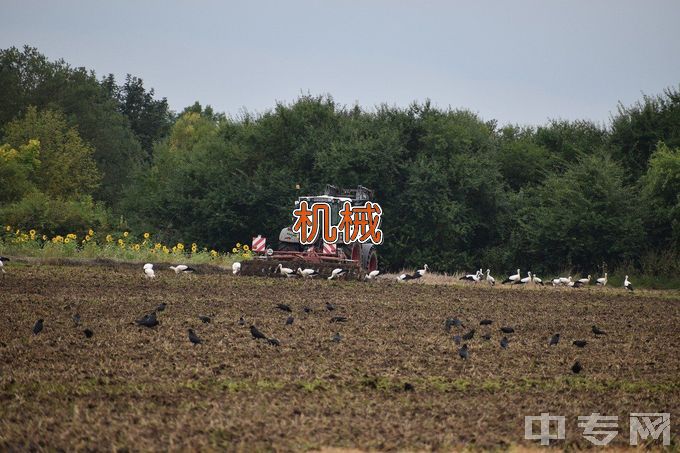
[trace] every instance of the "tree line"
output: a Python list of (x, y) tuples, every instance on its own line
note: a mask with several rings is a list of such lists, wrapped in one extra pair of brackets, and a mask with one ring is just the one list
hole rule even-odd
[(374, 189), (383, 210), (384, 245), (380, 249), (382, 268), (393, 269), (425, 263), (443, 272), (491, 266), (496, 269), (530, 268), (539, 274), (569, 268), (585, 272), (602, 271), (605, 266), (633, 266), (647, 271), (678, 274), (680, 241), (680, 89), (673, 87), (628, 106), (620, 105), (606, 127), (589, 121), (553, 120), (536, 127), (497, 124), (467, 110), (435, 108), (428, 101), (403, 108), (383, 105), (371, 109), (337, 104), (330, 95), (302, 96), (291, 104), (279, 103), (264, 113), (229, 117), (196, 103), (177, 114), (139, 78), (129, 75), (119, 84), (111, 74), (98, 80), (94, 72), (49, 59), (31, 47), (0, 50), (0, 218), (1, 223), (34, 228), (57, 234), (88, 229), (153, 231), (163, 238), (180, 241), (199, 241), (210, 247), (226, 250), (258, 233), (274, 239), (290, 220), (295, 197), (321, 192), (327, 183), (350, 187), (361, 184)]

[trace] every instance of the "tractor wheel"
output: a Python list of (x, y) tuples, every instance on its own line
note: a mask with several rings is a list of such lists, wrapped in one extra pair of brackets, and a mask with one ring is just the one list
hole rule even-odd
[(378, 257), (377, 252), (374, 248), (370, 251), (366, 273), (371, 272), (378, 269)]

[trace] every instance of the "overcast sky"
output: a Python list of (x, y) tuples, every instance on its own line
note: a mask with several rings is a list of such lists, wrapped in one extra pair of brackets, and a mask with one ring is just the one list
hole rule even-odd
[(627, 105), (647, 94), (659, 94), (665, 87), (680, 85), (680, 1), (607, 0), (567, 1), (430, 1), (312, 0), (220, 2), (214, 1), (68, 1), (0, 0), (0, 47), (32, 45), (52, 59), (64, 58), (68, 63), (96, 70), (98, 76), (113, 72), (120, 81), (127, 72), (140, 77), (162, 97), (166, 97), (174, 111), (198, 101), (235, 116), (243, 109), (257, 113), (271, 108), (278, 101), (293, 101), (302, 93), (331, 94), (338, 103), (371, 108), (380, 103), (402, 106), (429, 98), (438, 107), (468, 108), (483, 117), (504, 123), (541, 124), (552, 118), (593, 120), (606, 125), (619, 100)]

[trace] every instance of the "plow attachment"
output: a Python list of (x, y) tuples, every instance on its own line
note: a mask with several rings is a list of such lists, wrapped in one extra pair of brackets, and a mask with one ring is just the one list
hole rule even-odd
[(242, 262), (241, 273), (243, 275), (275, 277), (287, 278), (276, 270), (280, 264), (285, 267), (295, 270), (309, 268), (317, 270), (320, 274), (317, 278), (326, 278), (330, 276), (333, 269), (340, 268), (348, 270), (348, 273), (341, 278), (346, 279), (361, 279), (363, 276), (363, 271), (358, 260), (354, 260), (342, 258), (335, 255), (323, 254), (317, 253), (313, 251), (305, 252), (298, 252), (281, 251), (274, 252), (270, 255), (259, 255), (250, 260)]

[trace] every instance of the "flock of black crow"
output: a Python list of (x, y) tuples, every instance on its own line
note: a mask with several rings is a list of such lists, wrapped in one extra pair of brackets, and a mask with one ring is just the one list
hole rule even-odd
[[(133, 323), (140, 327), (153, 328), (159, 325), (158, 314), (166, 309), (167, 303), (161, 303), (156, 309), (144, 315)], [(280, 346), (280, 341), (273, 337), (266, 335), (254, 325), (250, 325), (250, 333), (254, 340), (264, 340), (269, 344), (275, 346)], [(285, 325), (292, 325), (295, 319), (292, 315), (293, 309), (287, 304), (279, 303), (274, 307), (280, 310), (290, 314), (285, 321)], [(203, 343), (203, 341), (191, 327), (187, 331), (189, 341), (194, 345)], [(32, 330), (34, 335), (40, 334), (44, 327), (44, 320), (40, 319), (35, 322)], [(332, 316), (329, 323), (343, 323), (348, 321), (348, 318), (344, 316)], [(72, 319), (76, 327), (80, 327), (82, 322), (81, 314), (75, 314)], [(211, 322), (211, 317), (199, 314), (197, 317), (202, 323), (206, 324)], [(86, 338), (90, 338), (95, 334), (91, 329), (87, 328), (82, 331)], [(334, 342), (339, 342), (342, 338), (338, 331), (330, 339)], [(328, 312), (333, 312), (336, 308), (332, 303), (326, 303), (325, 307)], [(241, 316), (237, 323), (240, 326), (245, 326), (246, 320)], [(302, 311), (307, 314), (313, 312), (310, 307), (304, 306)]]
[[(453, 336), (453, 340), (456, 345), (462, 345), (458, 350), (458, 354), (460, 358), (465, 360), (469, 358), (470, 354), (470, 349), (468, 344), (462, 342), (473, 340), (477, 329), (472, 328), (462, 335), (458, 333)], [(500, 326), (499, 331), (505, 335), (501, 338), (499, 344), (502, 349), (507, 349), (510, 345), (510, 340), (508, 335), (515, 334), (514, 328), (509, 326)], [(444, 330), (449, 334), (455, 327), (459, 330), (463, 329), (467, 329), (460, 319), (456, 318), (446, 318), (444, 325)], [(561, 338), (560, 333), (555, 333), (548, 339), (548, 346), (557, 346)], [(596, 336), (608, 335), (605, 331), (594, 325), (593, 324), (591, 331)], [(572, 340), (572, 345), (578, 348), (583, 348), (588, 344), (586, 340), (579, 340)], [(570, 367), (573, 373), (578, 374), (583, 368), (578, 360)], [(479, 322), (479, 326), (489, 326), (493, 324), (493, 321), (489, 319), (484, 319)], [(491, 340), (491, 332), (489, 330), (480, 336), (485, 340)]]

